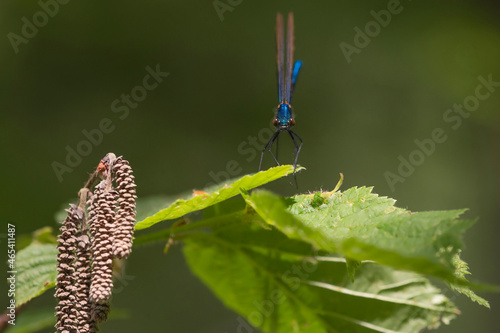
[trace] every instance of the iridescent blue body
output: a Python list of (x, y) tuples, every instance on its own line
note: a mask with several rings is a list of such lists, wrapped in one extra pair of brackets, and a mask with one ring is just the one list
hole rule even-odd
[(289, 94), (289, 102), (280, 102), (277, 108), (276, 113), (275, 120), (277, 120), (275, 126), (279, 128), (285, 129), (290, 127), (294, 125), (295, 121), (293, 117), (293, 113), (291, 104), (290, 104), (298, 74), (302, 65), (302, 61), (298, 60), (294, 64), (291, 83), (291, 91)]
[(276, 115), (277, 122), (278, 126), (276, 127), (282, 127), (280, 128), (286, 127), (290, 127), (289, 121), (293, 118), (292, 107), (290, 104), (286, 103), (281, 103), (283, 104), (278, 105)]
[[(285, 40), (283, 16), (278, 12), (276, 25), (277, 59), (278, 95), (279, 100), (273, 124), (277, 129), (262, 151), (259, 169), (260, 170), (264, 153), (267, 148), (273, 157), (277, 165), (281, 165), (278, 160), (278, 142), (280, 133), (286, 131), (291, 138), (295, 146), (294, 171), (294, 177), (297, 164), (298, 156), (303, 143), (302, 139), (294, 132), (290, 128), (295, 125), (295, 121), (291, 101), (293, 96), (295, 85), (302, 63), (300, 60), (296, 61), (292, 69), (294, 46), (294, 22), (293, 13), (288, 14), (286, 49), (286, 64), (285, 61)], [(276, 140), (276, 155), (274, 155), (271, 149)], [(300, 144), (297, 143), (296, 139), (300, 140)]]

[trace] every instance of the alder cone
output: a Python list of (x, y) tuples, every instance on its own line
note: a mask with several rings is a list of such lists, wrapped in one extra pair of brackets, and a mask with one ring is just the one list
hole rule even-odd
[[(98, 331), (98, 323), (106, 320), (110, 310), (110, 302), (113, 286), (113, 258), (124, 259), (131, 253), (136, 211), (136, 187), (129, 162), (121, 157), (117, 158), (113, 153), (109, 153), (101, 162), (83, 189), (79, 190), (79, 206), (73, 205), (67, 210), (68, 214), (60, 230), (57, 247), (59, 251), (57, 268), (58, 272), (55, 296), (59, 299), (56, 308), (57, 332), (72, 333), (93, 333)], [(89, 190), (98, 179), (106, 178), (95, 186), (92, 194)], [(86, 208), (81, 207), (82, 201), (87, 199)], [(87, 208), (88, 218), (82, 210)]]
[(106, 180), (103, 180), (95, 189), (90, 208), (92, 212), (91, 217), (92, 255), (93, 258), (90, 291), (90, 301), (95, 303), (102, 304), (107, 302), (111, 295), (113, 286), (112, 273), (113, 232), (113, 222), (115, 218), (115, 209), (117, 194), (113, 189), (106, 191)]
[(91, 257), (90, 240), (88, 236), (84, 234), (78, 237), (76, 254), (75, 275), (76, 284), (75, 285), (76, 309), (78, 314), (77, 319), (78, 333), (89, 333), (96, 332), (97, 328), (94, 322), (91, 318), (91, 311), (92, 309), (89, 297), (91, 278), (91, 270), (90, 263)]
[(113, 166), (113, 172), (115, 176), (116, 189), (118, 193), (118, 205), (116, 213), (116, 219), (113, 233), (114, 237), (113, 256), (119, 259), (124, 259), (128, 257), (131, 252), (136, 210), (136, 194), (134, 177), (132, 174), (132, 169), (129, 165), (129, 162), (121, 157), (118, 157)]
[(75, 258), (76, 240), (77, 226), (80, 226), (84, 216), (84, 212), (79, 209), (76, 205), (71, 204), (69, 209), (66, 210), (68, 214), (63, 224), (60, 228), (60, 234), (58, 238), (58, 244), (57, 248), (59, 252), (57, 259), (58, 263), (57, 267), (58, 273), (56, 281), (56, 288), (55, 297), (58, 298), (58, 304), (56, 307), (56, 314), (57, 322), (55, 326), (58, 332), (77, 332), (77, 312), (74, 306), (75, 302), (74, 288), (75, 280)]

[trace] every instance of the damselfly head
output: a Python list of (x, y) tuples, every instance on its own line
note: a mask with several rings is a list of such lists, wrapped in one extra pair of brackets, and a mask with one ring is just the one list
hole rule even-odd
[(292, 107), (290, 104), (286, 103), (280, 103), (277, 108), (276, 111), (276, 116), (273, 120), (273, 125), (278, 128), (283, 129), (285, 129), (295, 125), (295, 121), (293, 117)]
[(291, 118), (287, 121), (280, 121), (280, 119), (276, 118), (274, 118), (273, 121), (273, 125), (278, 128), (282, 129), (286, 129), (294, 126), (295, 124), (295, 119), (293, 118)]

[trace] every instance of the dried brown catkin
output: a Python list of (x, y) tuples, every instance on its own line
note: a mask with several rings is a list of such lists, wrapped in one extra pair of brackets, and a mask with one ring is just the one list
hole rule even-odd
[(116, 258), (122, 259), (127, 258), (131, 252), (132, 246), (132, 240), (134, 231), (136, 200), (136, 194), (134, 178), (129, 162), (121, 157), (118, 157), (113, 165), (113, 172), (115, 177), (116, 189), (118, 193), (118, 206), (116, 216), (116, 221), (114, 225), (114, 240), (113, 253)]
[(95, 187), (94, 195), (91, 199), (90, 211), (91, 209), (90, 217), (92, 242), (92, 258), (93, 256), (90, 293), (90, 301), (95, 303), (102, 304), (107, 303), (111, 295), (113, 286), (112, 273), (113, 229), (113, 222), (115, 218), (115, 209), (117, 194), (113, 189), (106, 190), (106, 180), (104, 180)]
[(91, 270), (90, 263), (91, 257), (90, 240), (87, 234), (83, 234), (78, 237), (77, 243), (75, 271), (75, 281), (76, 279), (75, 289), (78, 333), (87, 333), (96, 332), (97, 330), (94, 323), (91, 319), (91, 304), (89, 298), (91, 275)]
[(60, 234), (58, 238), (58, 244), (57, 248), (59, 252), (57, 259), (58, 263), (57, 267), (58, 273), (56, 281), (56, 288), (55, 297), (58, 298), (58, 304), (56, 307), (56, 312), (57, 322), (55, 326), (58, 332), (77, 332), (77, 312), (75, 308), (75, 300), (74, 290), (75, 278), (74, 274), (75, 270), (75, 253), (77, 228), (81, 225), (84, 217), (84, 212), (79, 209), (76, 205), (71, 204), (69, 209), (65, 210), (69, 213), (60, 229)]

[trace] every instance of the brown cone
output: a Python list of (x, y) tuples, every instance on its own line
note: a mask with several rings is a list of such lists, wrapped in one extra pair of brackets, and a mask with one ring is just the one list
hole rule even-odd
[(135, 203), (136, 195), (134, 177), (132, 174), (132, 170), (127, 160), (123, 160), (122, 156), (118, 157), (113, 166), (113, 171), (115, 178), (116, 188), (119, 196), (118, 201), (118, 206), (116, 214), (116, 221), (114, 227), (114, 242), (113, 251), (114, 257), (121, 259), (127, 258), (132, 249), (132, 242), (134, 230), (136, 201)]
[(59, 252), (57, 260), (58, 262), (57, 268), (58, 274), (56, 281), (56, 288), (55, 297), (58, 298), (58, 304), (56, 307), (56, 312), (57, 322), (55, 326), (58, 332), (77, 332), (77, 312), (75, 308), (75, 299), (74, 290), (75, 278), (74, 274), (75, 270), (75, 253), (77, 228), (81, 225), (85, 214), (75, 205), (71, 204), (70, 209), (66, 210), (68, 214), (63, 224), (60, 228), (60, 234), (58, 238), (58, 244), (57, 248)]
[(97, 185), (91, 200), (91, 216), (92, 256), (93, 256), (90, 293), (90, 301), (99, 304), (107, 303), (111, 295), (113, 286), (112, 273), (113, 229), (113, 223), (115, 216), (115, 209), (117, 193), (112, 189), (106, 192), (106, 180), (103, 181)]
[(89, 236), (85, 234), (78, 237), (76, 255), (77, 259), (75, 267), (76, 269), (75, 273), (76, 277), (75, 291), (77, 316), (78, 333), (89, 333), (98, 331), (94, 322), (91, 318), (91, 304), (89, 299), (89, 295), (91, 279), (91, 271), (90, 262), (91, 256), (90, 241)]

